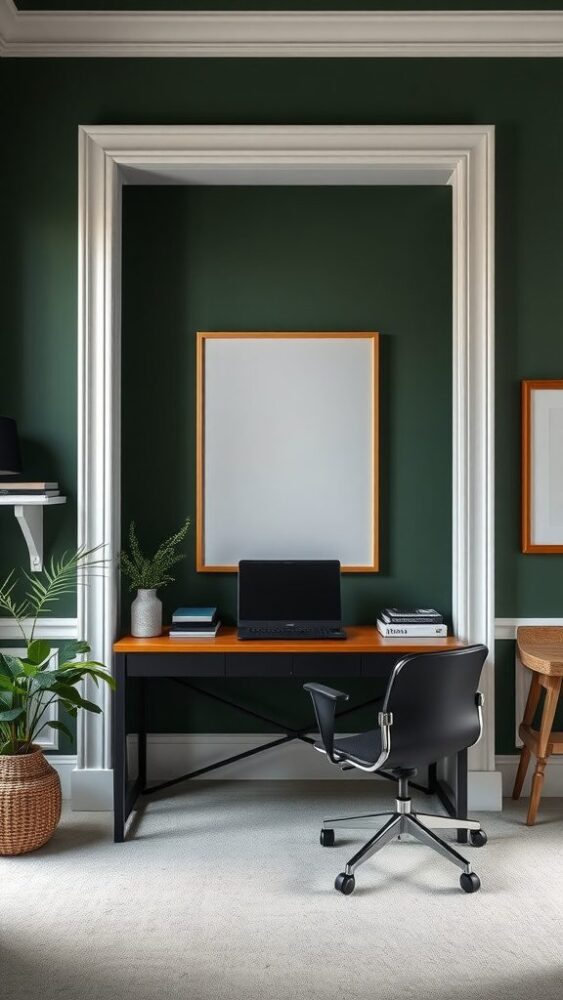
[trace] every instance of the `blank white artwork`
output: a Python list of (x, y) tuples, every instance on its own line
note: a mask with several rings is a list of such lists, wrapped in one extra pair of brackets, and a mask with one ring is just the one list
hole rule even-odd
[(236, 566), (241, 558), (339, 558), (343, 566), (374, 567), (374, 470), (376, 386), (374, 382), (374, 339), (344, 334), (340, 337), (237, 337), (205, 338), (204, 347), (203, 555), (205, 567)]
[(555, 389), (534, 389), (531, 395), (531, 527), (532, 543), (536, 545), (563, 545), (563, 390)]

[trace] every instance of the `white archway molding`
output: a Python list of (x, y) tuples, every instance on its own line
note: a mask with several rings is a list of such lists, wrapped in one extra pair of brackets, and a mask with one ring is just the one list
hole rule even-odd
[[(500, 775), (494, 772), (494, 669), (493, 404), (494, 130), (493, 126), (103, 126), (79, 128), (79, 394), (78, 543), (90, 547), (105, 543), (113, 566), (120, 546), (120, 428), (121, 190), (123, 184), (438, 184), (452, 187), (453, 291), (453, 504), (452, 595), (455, 632), (471, 641), (484, 642), (492, 652), (481, 683), (486, 699), (484, 737), (470, 753), (470, 793), (473, 807), (500, 808)], [(73, 783), (74, 807), (111, 807), (111, 700), (106, 691), (92, 689), (87, 697), (104, 701), (102, 716), (82, 714), (78, 735), (78, 764)], [(118, 591), (116, 570), (110, 569), (79, 591), (78, 632), (90, 639), (95, 657), (109, 664), (115, 635)]]

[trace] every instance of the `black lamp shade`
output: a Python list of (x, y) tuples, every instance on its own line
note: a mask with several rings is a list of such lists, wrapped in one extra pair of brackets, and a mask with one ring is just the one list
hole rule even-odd
[(0, 475), (14, 475), (21, 474), (22, 470), (16, 421), (9, 417), (0, 416)]

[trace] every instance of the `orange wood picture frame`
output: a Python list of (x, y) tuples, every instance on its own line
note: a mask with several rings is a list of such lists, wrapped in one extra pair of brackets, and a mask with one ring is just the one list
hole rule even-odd
[(205, 562), (205, 500), (204, 496), (205, 402), (205, 345), (208, 340), (219, 339), (281, 338), (285, 339), (300, 338), (317, 339), (342, 338), (368, 339), (372, 341), (373, 375), (372, 409), (373, 445), (371, 478), (372, 486), (372, 551), (370, 565), (342, 565), (342, 573), (365, 573), (378, 571), (379, 567), (379, 334), (375, 332), (236, 332), (232, 331), (210, 332), (198, 331), (196, 337), (196, 571), (201, 572), (238, 572), (238, 565), (210, 565)]
[(563, 390), (563, 380), (523, 380), (521, 384), (522, 436), (522, 480), (521, 541), (523, 553), (563, 553), (563, 541), (559, 544), (539, 544), (534, 542), (532, 535), (532, 467), (533, 463), (532, 446), (532, 393), (537, 390)]

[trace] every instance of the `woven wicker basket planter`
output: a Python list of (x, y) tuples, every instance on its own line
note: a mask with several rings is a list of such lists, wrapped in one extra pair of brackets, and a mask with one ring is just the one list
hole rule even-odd
[(59, 822), (61, 810), (61, 788), (58, 774), (46, 759), (41, 749), (36, 747), (32, 753), (24, 755), (0, 756), (0, 855), (17, 855), (33, 851), (44, 845), (52, 836)]

